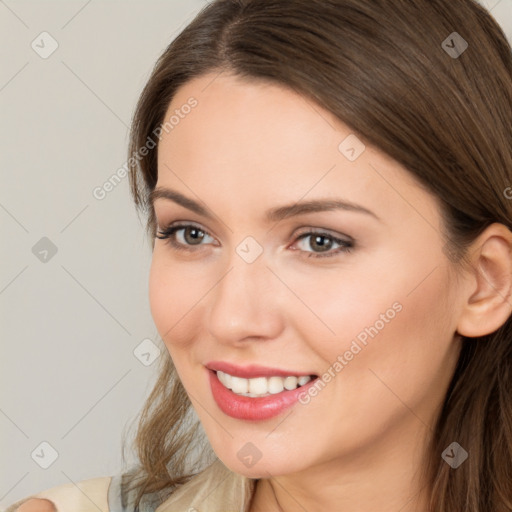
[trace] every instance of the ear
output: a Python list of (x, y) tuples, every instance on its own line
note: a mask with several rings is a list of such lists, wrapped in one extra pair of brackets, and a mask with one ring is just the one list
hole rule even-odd
[(458, 333), (467, 337), (477, 337), (489, 334), (500, 328), (509, 317), (512, 311), (512, 302), (511, 298), (512, 286), (512, 232), (504, 225), (500, 223), (494, 223), (487, 228), (475, 241), (469, 249), (469, 256), (471, 263), (471, 270), (466, 278), (467, 282), (467, 297), (463, 305), (457, 328)]

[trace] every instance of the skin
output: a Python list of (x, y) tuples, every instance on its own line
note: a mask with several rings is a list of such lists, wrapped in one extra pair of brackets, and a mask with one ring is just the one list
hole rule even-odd
[[(472, 271), (461, 272), (450, 264), (442, 247), (440, 210), (436, 198), (420, 187), (406, 169), (368, 144), (357, 160), (351, 163), (337, 148), (352, 131), (329, 112), (284, 87), (213, 73), (195, 79), (181, 87), (170, 105), (166, 119), (193, 95), (199, 105), (162, 138), (158, 149), (158, 187), (169, 187), (203, 204), (215, 217), (212, 221), (167, 199), (157, 199), (154, 205), (159, 231), (178, 220), (193, 223), (206, 234), (195, 246), (189, 230), (181, 230), (173, 237), (190, 251), (173, 249), (168, 240), (155, 239), (149, 285), (151, 313), (215, 452), (230, 470), (259, 480), (250, 512), (342, 510), (346, 512), (426, 511), (426, 490), (421, 475), (425, 447), (449, 384), (461, 347), (461, 335), (477, 337), (494, 331), (510, 316), (510, 232), (500, 224), (493, 224), (477, 240), (471, 250)], [(242, 365), (255, 364), (322, 375), (365, 328), (371, 326), (397, 301), (403, 308), (307, 405), (297, 404), (276, 417), (263, 421), (242, 421), (225, 415), (214, 402), (204, 364), (215, 359)], [(309, 213), (269, 224), (262, 215), (270, 208), (318, 198), (342, 198), (370, 209), (378, 217), (345, 210)], [(352, 250), (324, 258), (313, 237), (297, 238), (312, 229), (355, 242)], [(250, 265), (237, 254), (236, 247), (249, 235), (263, 248), (263, 253)], [(249, 469), (236, 454), (249, 441), (262, 453), (261, 459)], [(339, 247), (334, 241), (329, 253), (335, 254)]]
[(56, 510), (55, 506), (50, 500), (33, 498), (27, 501), (20, 506), (17, 510), (19, 512), (55, 512)]

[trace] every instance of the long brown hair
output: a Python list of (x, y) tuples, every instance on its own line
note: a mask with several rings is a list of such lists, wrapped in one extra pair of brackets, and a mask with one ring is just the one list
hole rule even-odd
[[(147, 231), (154, 244), (155, 218), (147, 197), (157, 183), (157, 149), (152, 149), (141, 159), (139, 152), (158, 132), (168, 107), (180, 85), (208, 72), (226, 71), (251, 80), (266, 80), (291, 88), (336, 115), (362, 140), (386, 153), (409, 170), (425, 188), (440, 199), (446, 254), (454, 264), (463, 263), (467, 247), (488, 226), (496, 221), (512, 227), (512, 205), (505, 192), (512, 182), (512, 56), (510, 44), (495, 19), (474, 0), (217, 0), (207, 5), (164, 51), (142, 93), (134, 115), (129, 149), (131, 190), (137, 208), (147, 216)], [(512, 318), (496, 331), (480, 338), (464, 339), (461, 354), (433, 433), (428, 458), (423, 469), (431, 494), (430, 511), (503, 512), (512, 510)], [(137, 503), (148, 493), (164, 496), (189, 479), (207, 460), (201, 455), (187, 466), (187, 460), (201, 438), (200, 427), (187, 428), (191, 404), (166, 351), (157, 381), (143, 409), (134, 444), (141, 465), (126, 480), (137, 493)], [(468, 460), (454, 471), (440, 456), (454, 440), (470, 453)]]

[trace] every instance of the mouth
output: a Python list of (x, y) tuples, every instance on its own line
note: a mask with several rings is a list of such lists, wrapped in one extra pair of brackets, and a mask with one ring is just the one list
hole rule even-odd
[(230, 390), (236, 395), (254, 398), (264, 397), (281, 393), (286, 390), (291, 391), (298, 389), (317, 377), (316, 375), (288, 376), (284, 377), (280, 376), (260, 377), (250, 378), (250, 379), (234, 376), (219, 370), (215, 372), (218, 379), (225, 388)]
[[(297, 404), (303, 394), (307, 393), (308, 388), (316, 383), (318, 376), (313, 374), (307, 375), (261, 375), (248, 378), (242, 377), (220, 370), (206, 368), (214, 401), (223, 413), (235, 419), (250, 421), (257, 421), (269, 419), (277, 416), (287, 409)], [(249, 373), (256, 373), (253, 367)]]

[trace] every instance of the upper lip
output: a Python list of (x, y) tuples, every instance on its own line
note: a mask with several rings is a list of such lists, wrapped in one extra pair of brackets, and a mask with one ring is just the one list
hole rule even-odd
[(239, 366), (232, 363), (221, 361), (212, 361), (205, 364), (206, 368), (215, 371), (220, 371), (236, 377), (248, 378), (279, 376), (285, 377), (288, 376), (311, 376), (315, 374), (307, 372), (285, 370), (277, 368), (267, 367), (252, 364), (244, 366)]

